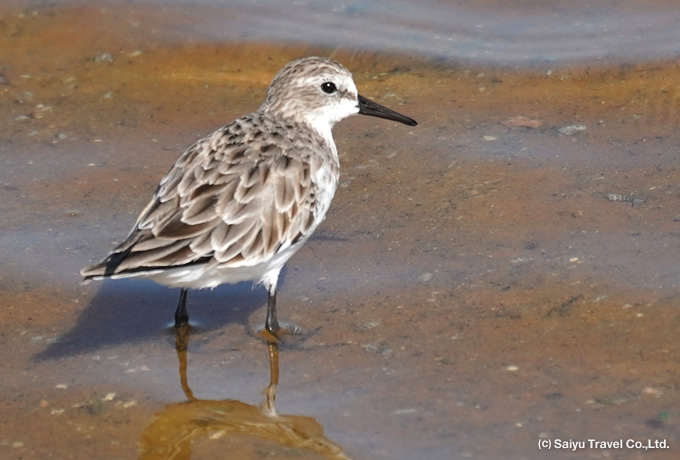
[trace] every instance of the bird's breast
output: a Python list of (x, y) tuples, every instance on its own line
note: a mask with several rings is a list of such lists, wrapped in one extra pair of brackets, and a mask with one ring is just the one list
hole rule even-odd
[(339, 176), (339, 165), (335, 162), (324, 161), (313, 173), (311, 179), (315, 187), (316, 193), (315, 213), (316, 219), (319, 223), (323, 220), (329, 208), (337, 187)]

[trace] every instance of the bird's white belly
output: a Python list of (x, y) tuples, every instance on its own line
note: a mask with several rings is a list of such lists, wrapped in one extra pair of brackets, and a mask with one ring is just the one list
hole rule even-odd
[(202, 265), (187, 266), (171, 269), (166, 269), (162, 271), (149, 273), (143, 276), (161, 284), (172, 287), (178, 287), (190, 289), (195, 289), (214, 288), (222, 284), (234, 284), (246, 281), (250, 281), (256, 284), (262, 283), (264, 279), (273, 276), (269, 273), (273, 270), (278, 274), (281, 268), (276, 269), (262, 264), (250, 267), (226, 267), (210, 266), (210, 264), (200, 264)]

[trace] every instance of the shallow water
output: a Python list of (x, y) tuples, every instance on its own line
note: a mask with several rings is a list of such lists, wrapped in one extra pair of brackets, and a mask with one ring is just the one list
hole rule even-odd
[[(0, 342), (5, 353), (0, 369), (0, 458), (164, 458), (163, 446), (176, 446), (179, 458), (269, 458), (440, 459), (463, 458), (677, 458), (680, 442), (678, 393), (679, 169), (678, 8), (671, 2), (513, 2), (512, 8), (491, 2), (400, 4), (398, 9), (379, 2), (337, 5), (329, 12), (321, 2), (301, 2), (277, 15), (267, 2), (241, 2), (222, 8), (207, 2), (49, 3), (12, 0), (0, 8), (0, 140), (0, 289)], [(282, 345), (276, 406), (280, 419), (262, 416), (270, 371), (267, 346), (255, 336), (264, 319), (265, 293), (246, 285), (189, 293), (189, 308), (195, 323), (188, 346), (186, 376), (196, 401), (188, 403), (170, 324), (178, 293), (142, 280), (80, 285), (78, 270), (120, 242), (166, 169), (191, 141), (259, 105), (268, 82), (285, 61), (313, 52), (333, 56), (351, 68), (361, 93), (419, 120), (415, 128), (355, 116), (334, 129), (342, 163), (342, 183), (325, 224), (286, 268), (279, 298), (280, 316), (307, 329), (305, 338)], [(559, 453), (538, 451), (539, 439), (667, 441), (669, 450), (587, 448)], [(264, 436), (252, 427), (288, 435)], [(291, 441), (290, 432), (314, 442)]]

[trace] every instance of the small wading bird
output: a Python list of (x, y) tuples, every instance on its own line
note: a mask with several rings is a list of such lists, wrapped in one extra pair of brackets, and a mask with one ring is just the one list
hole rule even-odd
[(415, 127), (416, 121), (358, 95), (351, 73), (339, 63), (325, 58), (307, 57), (289, 63), (278, 72), (267, 91), (265, 100), (258, 110), (240, 118), (198, 141), (186, 150), (162, 179), (151, 200), (141, 213), (125, 241), (115, 248), (103, 261), (80, 271), (86, 280), (130, 278), (147, 278), (168, 286), (182, 288), (175, 316), (175, 327), (188, 324), (187, 289), (214, 288), (222, 284), (249, 281), (266, 286), (269, 294), (265, 329), (276, 337), (282, 331), (277, 320), (276, 293), (279, 273), (286, 262), (305, 242), (324, 219), (336, 190), (339, 176), (339, 161), (331, 130), (335, 123), (356, 113), (384, 118)]

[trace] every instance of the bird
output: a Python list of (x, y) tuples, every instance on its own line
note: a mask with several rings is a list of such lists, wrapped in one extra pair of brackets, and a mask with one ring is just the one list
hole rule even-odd
[(331, 129), (340, 120), (356, 114), (378, 117), (411, 126), (418, 125), (415, 120), (359, 95), (350, 71), (337, 61), (317, 56), (309, 56), (289, 62), (276, 74), (267, 90), (264, 101), (255, 112), (241, 117), (197, 141), (186, 150), (162, 178), (151, 199), (139, 215), (126, 238), (100, 262), (80, 270), (85, 281), (107, 279), (136, 278), (150, 279), (160, 284), (180, 289), (180, 299), (175, 311), (175, 328), (188, 325), (187, 295), (188, 289), (203, 289), (247, 281), (265, 287), (268, 293), (267, 311), (264, 329), (275, 337), (287, 331), (278, 322), (276, 306), (277, 283), (282, 268), (310, 237), (325, 218), (338, 184), (340, 169), (338, 155)]

